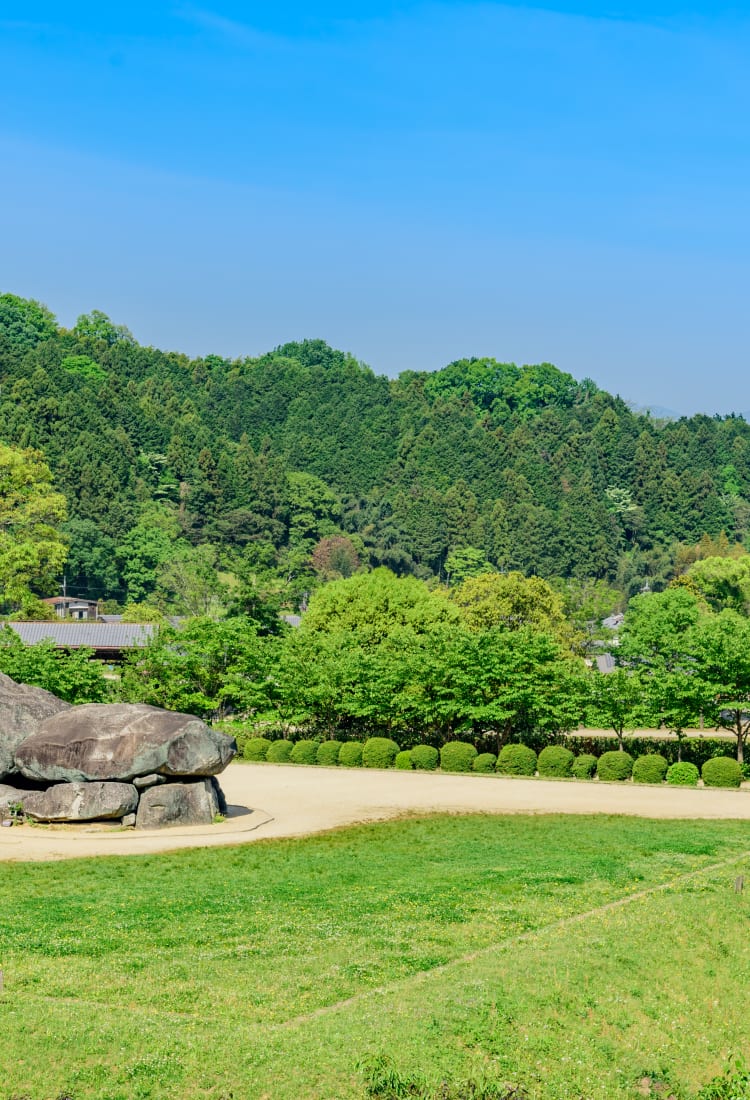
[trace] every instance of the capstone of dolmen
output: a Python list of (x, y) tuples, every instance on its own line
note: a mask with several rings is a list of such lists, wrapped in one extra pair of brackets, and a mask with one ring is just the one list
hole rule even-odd
[(49, 692), (37, 687), (17, 683), (5, 674), (0, 673), (0, 780), (15, 774), (17, 770), (14, 759), (15, 752), (22, 742), (37, 731), (42, 721), (56, 714), (70, 709), (70, 704), (58, 698)]
[(221, 772), (236, 753), (236, 743), (233, 738), (211, 728), (195, 716), (172, 712), (144, 704), (84, 704), (53, 715), (41, 723), (36, 731), (19, 745), (15, 753), (15, 766), (28, 779), (49, 782), (104, 781), (127, 781), (154, 773), (168, 777), (209, 777)]

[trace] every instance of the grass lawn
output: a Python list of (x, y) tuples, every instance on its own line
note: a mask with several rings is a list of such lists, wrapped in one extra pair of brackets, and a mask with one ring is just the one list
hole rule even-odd
[[(483, 1075), (525, 1086), (533, 1100), (568, 1100), (642, 1096), (638, 1081), (645, 1075), (669, 1079), (673, 1095), (689, 1097), (747, 1045), (747, 1008), (750, 986), (750, 829), (744, 823), (652, 821), (611, 817), (474, 817), (416, 819), (347, 829), (326, 836), (147, 857), (109, 858), (37, 864), (1, 864), (0, 961), (5, 987), (0, 997), (0, 1098), (99, 1100), (256, 1100), (353, 1100), (365, 1096), (359, 1061), (386, 1052), (402, 1073), (418, 1073), (434, 1083)], [(735, 894), (734, 881), (744, 872), (749, 890)]]

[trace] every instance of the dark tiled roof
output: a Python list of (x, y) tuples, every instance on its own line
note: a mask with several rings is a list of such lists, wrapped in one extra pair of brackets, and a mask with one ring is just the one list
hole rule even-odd
[(154, 632), (153, 624), (85, 622), (40, 622), (11, 622), (6, 625), (16, 632), (24, 643), (30, 645), (50, 638), (57, 646), (69, 648), (88, 647), (96, 649), (111, 649), (116, 650), (144, 646), (149, 642)]

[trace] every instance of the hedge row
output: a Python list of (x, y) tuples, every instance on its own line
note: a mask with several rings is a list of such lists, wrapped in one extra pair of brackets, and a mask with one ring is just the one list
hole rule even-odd
[(302, 740), (295, 742), (254, 737), (245, 741), (243, 755), (245, 760), (330, 766), (382, 768), (433, 771), (440, 767), (442, 771), (457, 773), (492, 773), (514, 776), (591, 779), (596, 774), (601, 781), (618, 782), (629, 780), (639, 784), (667, 784), (679, 786), (695, 786), (701, 776), (706, 787), (739, 788), (743, 778), (742, 767), (732, 758), (724, 756), (707, 758), (700, 772), (696, 765), (688, 761), (670, 763), (662, 754), (654, 752), (645, 753), (634, 759), (630, 752), (604, 751), (598, 758), (590, 753), (575, 754), (563, 745), (548, 745), (538, 755), (530, 746), (521, 743), (504, 745), (497, 757), (492, 753), (478, 753), (473, 744), (459, 741), (447, 742), (440, 751), (429, 745), (420, 745), (410, 750), (402, 750), (391, 738), (373, 737), (364, 742), (351, 742)]

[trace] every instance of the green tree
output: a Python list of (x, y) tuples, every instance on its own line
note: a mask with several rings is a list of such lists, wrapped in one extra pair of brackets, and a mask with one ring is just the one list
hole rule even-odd
[(304, 636), (316, 633), (347, 632), (363, 644), (376, 644), (391, 634), (396, 627), (407, 627), (414, 635), (427, 634), (440, 624), (459, 623), (460, 616), (457, 609), (439, 592), (431, 592), (425, 583), (413, 577), (399, 578), (382, 566), (368, 574), (357, 574), (349, 578), (333, 582), (318, 590), (311, 599), (300, 628)]
[(447, 556), (444, 569), (449, 585), (459, 585), (469, 578), (492, 572), (492, 567), (486, 558), (484, 551), (471, 546), (462, 546), (451, 551)]
[(747, 614), (750, 609), (750, 554), (739, 557), (710, 557), (697, 561), (687, 570), (685, 577), (693, 591), (700, 595), (714, 611), (730, 609)]
[(220, 622), (205, 618), (191, 619), (178, 629), (163, 625), (148, 646), (133, 653), (125, 664), (122, 681), (122, 693), (125, 700), (149, 703), (169, 709), (208, 717), (216, 714), (233, 713), (248, 717), (268, 708), (273, 684), (268, 672), (272, 666), (272, 640), (260, 638), (255, 622), (237, 617)]
[(32, 299), (23, 299), (12, 294), (7, 293), (0, 295), (0, 334), (5, 336), (13, 347), (23, 350), (35, 347), (39, 343), (56, 335), (57, 331), (56, 319), (46, 306)]
[(196, 547), (184, 545), (178, 546), (168, 560), (157, 567), (155, 597), (167, 609), (182, 616), (220, 618), (223, 612), (226, 590), (217, 573), (217, 550), (207, 543)]
[(105, 679), (102, 663), (93, 660), (93, 650), (82, 648), (68, 651), (59, 649), (52, 640), (45, 640), (34, 645), (25, 645), (10, 627), (4, 626), (0, 632), (0, 670), (18, 682), (38, 686), (73, 704), (77, 704), (106, 701), (110, 694), (110, 683)]
[(630, 600), (619, 636), (618, 660), (632, 667), (672, 671), (683, 670), (690, 661), (690, 632), (701, 616), (701, 607), (696, 597), (684, 588), (671, 588), (657, 593), (647, 593), (636, 596)]
[(108, 345), (112, 346), (121, 341), (131, 344), (135, 343), (134, 337), (128, 328), (122, 325), (117, 325), (113, 323), (106, 313), (99, 310), (94, 310), (89, 314), (84, 314), (78, 317), (76, 324), (72, 330), (75, 335), (84, 338), (100, 341)]
[(589, 673), (587, 685), (587, 697), (586, 716), (587, 722), (605, 729), (612, 729), (616, 734), (620, 751), (624, 751), (624, 731), (629, 728), (635, 728), (643, 718), (644, 710), (644, 693), (638, 677), (632, 673), (620, 668), (608, 673), (602, 673), (594, 668)]
[(469, 629), (480, 632), (502, 627), (511, 631), (527, 627), (552, 635), (569, 648), (573, 648), (576, 638), (564, 615), (562, 598), (539, 576), (526, 577), (518, 571), (507, 573), (484, 573), (467, 578), (450, 595)]
[(705, 685), (704, 690), (712, 701), (712, 716), (716, 723), (734, 734), (737, 741), (737, 760), (744, 763), (744, 749), (750, 729), (750, 621), (736, 611), (725, 610), (717, 615), (703, 617), (691, 631), (691, 647), (696, 662), (697, 672)]
[(51, 591), (66, 559), (67, 543), (59, 528), (66, 517), (66, 499), (53, 489), (51, 472), (40, 453), (31, 449), (21, 450), (0, 444), (0, 598), (6, 605), (21, 606), (32, 598), (32, 589)]

